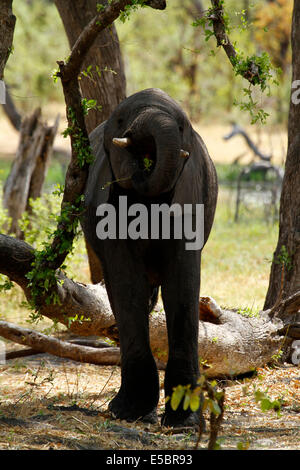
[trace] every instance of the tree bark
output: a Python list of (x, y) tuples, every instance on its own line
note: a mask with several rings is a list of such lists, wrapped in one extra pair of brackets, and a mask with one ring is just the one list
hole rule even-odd
[[(199, 306), (199, 337), (198, 350), (202, 366), (208, 377), (234, 376), (248, 372), (269, 362), (284, 346), (286, 359), (291, 353), (291, 342), (299, 337), (300, 325), (300, 316), (297, 312), (300, 304), (300, 292), (291, 298), (282, 302), (276, 310), (261, 312), (258, 318), (250, 318), (233, 311), (223, 310), (210, 298), (201, 298)], [(59, 303), (48, 305), (39, 298), (41, 314), (66, 326), (70, 332), (82, 336), (98, 336), (108, 337), (118, 343), (119, 337), (114, 317), (111, 310), (105, 287), (101, 284), (93, 285), (86, 285), (74, 282), (58, 272), (57, 294), (59, 298)], [(0, 321), (0, 335), (6, 338), (35, 349), (75, 360), (81, 360), (98, 364), (108, 364), (99, 351), (92, 352), (79, 345), (75, 349), (62, 342), (48, 340), (34, 332), (21, 330), (16, 326)], [(20, 285), (29, 301), (31, 297), (26, 274), (31, 268), (31, 264), (34, 258), (34, 251), (27, 243), (5, 235), (0, 235), (0, 272), (6, 275), (13, 281)], [(164, 369), (168, 356), (168, 348), (167, 331), (164, 311), (160, 305), (149, 317), (150, 342), (153, 353), (160, 368)], [(117, 361), (119, 357), (118, 352), (114, 352)]]
[(29, 204), (29, 198), (35, 199), (40, 196), (47, 170), (54, 140), (58, 126), (58, 117), (53, 127), (47, 126), (41, 119), (41, 110), (39, 108), (34, 111), (32, 115), (24, 119), (20, 132), (20, 142), (18, 148), (16, 157), (13, 163), (11, 171), (6, 181), (4, 189), (3, 204), (12, 220), (8, 233), (14, 233), (18, 237), (22, 236), (18, 223), (23, 212), (30, 209)]
[(12, 49), (13, 37), (16, 19), (12, 12), (12, 0), (1, 0), (0, 31), (0, 80), (3, 80), (4, 70), (8, 59)]
[[(300, 105), (295, 100), (291, 99), (290, 104), (288, 127), (288, 147), (285, 168), (285, 173), (283, 181), (280, 205), (279, 234), (277, 246), (273, 258), (271, 269), (269, 285), (264, 307), (265, 309), (270, 308), (280, 299), (289, 297), (300, 289), (300, 183)], [(298, 80), (300, 76), (300, 1), (294, 1), (294, 6), (292, 26), (292, 64), (293, 70), (292, 81)], [(289, 258), (286, 263), (279, 259), (284, 246)]]

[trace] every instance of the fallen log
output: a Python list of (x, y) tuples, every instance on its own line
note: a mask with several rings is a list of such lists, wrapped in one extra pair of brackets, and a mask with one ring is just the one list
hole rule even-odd
[(80, 362), (107, 365), (118, 364), (120, 359), (120, 353), (119, 348), (108, 347), (106, 348), (97, 348), (73, 344), (69, 342), (60, 340), (56, 338), (26, 328), (20, 327), (11, 323), (0, 321), (0, 331), (2, 336), (16, 343), (32, 347), (40, 352), (48, 353), (60, 357), (68, 358)]
[[(12, 359), (31, 356), (43, 353), (44, 352), (33, 348), (24, 348), (22, 349), (13, 350), (5, 352), (5, 359), (6, 361)], [(106, 348), (110, 347), (106, 341), (103, 341), (95, 339), (96, 340), (91, 339), (79, 338), (80, 339), (75, 339), (69, 340), (66, 342), (73, 344), (92, 347), (93, 348)]]
[(5, 355), (5, 361), (12, 359), (23, 357), (28, 357), (28, 356), (40, 354), (40, 351), (36, 351), (38, 350), (31, 348), (28, 348), (24, 349), (20, 349), (6, 352)]
[[(242, 374), (269, 363), (274, 355), (278, 355), (280, 350), (284, 349), (286, 358), (290, 356), (293, 337), (289, 337), (289, 324), (295, 332), (300, 324), (299, 304), (300, 300), (300, 291), (290, 298), (279, 302), (275, 313), (272, 309), (261, 313), (254, 317), (249, 317), (235, 311), (221, 308), (209, 297), (200, 297), (199, 310), (199, 351), (200, 361), (208, 377), (232, 376)], [(59, 303), (48, 305), (40, 299), (40, 313), (44, 316), (62, 323), (75, 335), (106, 337), (118, 342), (118, 333), (104, 284), (88, 285), (74, 282), (58, 272), (58, 277), (57, 292)], [(71, 359), (100, 364), (115, 363), (119, 360), (119, 349), (115, 348), (108, 351), (79, 345), (64, 344), (55, 338), (42, 337), (36, 331), (28, 330), (25, 335), (20, 328), (2, 321), (0, 325), (0, 336), (41, 351), (62, 355)], [(21, 286), (28, 300), (30, 300), (30, 292), (28, 288), (26, 274), (31, 268), (31, 264), (34, 258), (34, 250), (27, 243), (6, 235), (0, 235), (0, 271)], [(160, 368), (164, 368), (168, 355), (168, 346), (165, 316), (162, 306), (157, 306), (149, 316), (149, 324), (151, 347)]]

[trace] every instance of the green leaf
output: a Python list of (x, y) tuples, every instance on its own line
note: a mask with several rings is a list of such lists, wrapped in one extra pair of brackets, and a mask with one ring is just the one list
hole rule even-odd
[(191, 396), (190, 401), (190, 409), (194, 412), (198, 410), (200, 406), (200, 396), (197, 394), (193, 393)]
[(181, 385), (180, 385), (175, 388), (174, 389), (171, 399), (171, 407), (174, 411), (177, 410), (178, 407), (181, 401), (185, 394), (185, 388)]
[(218, 416), (219, 415), (221, 414), (221, 410), (218, 404), (215, 400), (210, 400), (209, 404), (211, 412)]
[(264, 412), (268, 411), (273, 408), (273, 404), (272, 403), (268, 398), (263, 398), (265, 399), (262, 399), (260, 404), (261, 408), (262, 411)]
[(184, 398), (183, 409), (186, 410), (187, 410), (190, 404), (191, 399), (191, 395), (188, 390), (185, 394)]

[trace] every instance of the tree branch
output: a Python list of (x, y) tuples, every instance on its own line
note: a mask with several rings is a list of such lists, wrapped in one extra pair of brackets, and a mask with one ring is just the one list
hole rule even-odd
[(59, 62), (60, 68), (60, 75), (62, 82), (72, 80), (79, 75), (82, 64), (89, 49), (95, 40), (98, 34), (115, 21), (126, 6), (131, 5), (131, 0), (119, 0), (107, 5), (107, 7), (96, 15), (83, 30), (73, 47), (70, 55), (66, 63)]
[[(224, 10), (223, 5), (220, 0), (211, 0), (212, 8), (210, 15), (209, 14), (208, 19), (212, 21), (213, 28), (215, 37), (216, 37), (218, 47), (223, 47), (224, 50), (232, 65), (234, 65), (235, 61), (237, 57), (237, 53), (226, 32), (226, 29), (224, 17)], [(261, 76), (260, 78), (259, 68), (256, 63), (253, 61), (249, 63), (247, 70), (243, 71), (242, 76), (252, 84), (257, 84), (261, 82)]]
[(9, 87), (7, 85), (6, 88), (6, 102), (7, 103), (3, 104), (3, 109), (13, 127), (16, 129), (14, 130), (20, 131), (22, 119), (22, 117), (16, 107), (9, 91)]
[(0, 321), (0, 335), (16, 343), (32, 347), (40, 352), (48, 353), (59, 357), (68, 358), (79, 362), (106, 365), (114, 365), (120, 363), (120, 350), (116, 347), (109, 347), (100, 349), (92, 347), (84, 346), (70, 343), (66, 341), (62, 341), (56, 338), (25, 328), (23, 328), (8, 322)]

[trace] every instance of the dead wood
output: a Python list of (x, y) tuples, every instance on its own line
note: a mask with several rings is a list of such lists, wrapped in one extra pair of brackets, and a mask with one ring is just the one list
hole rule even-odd
[(11, 219), (11, 225), (9, 231), (19, 237), (21, 236), (21, 231), (18, 224), (20, 218), (24, 211), (30, 209), (29, 202), (30, 199), (35, 199), (41, 195), (42, 190), (51, 154), (54, 139), (58, 128), (59, 117), (53, 126), (49, 126), (42, 122), (40, 108), (37, 108), (31, 115), (23, 120), (21, 127), (19, 144), (15, 160), (14, 160), (11, 171), (5, 183), (3, 199), (3, 206), (8, 210), (8, 214)]
[(16, 358), (25, 357), (38, 354), (42, 351), (37, 351), (36, 349), (30, 348), (26, 348), (24, 349), (20, 349), (6, 352), (5, 356), (5, 360), (15, 359)]
[(32, 347), (40, 352), (48, 353), (60, 357), (64, 357), (80, 362), (107, 365), (118, 364), (120, 360), (120, 355), (119, 348), (108, 347), (102, 349), (76, 345), (41, 333), (6, 322), (0, 321), (0, 331), (2, 336), (14, 342)]

